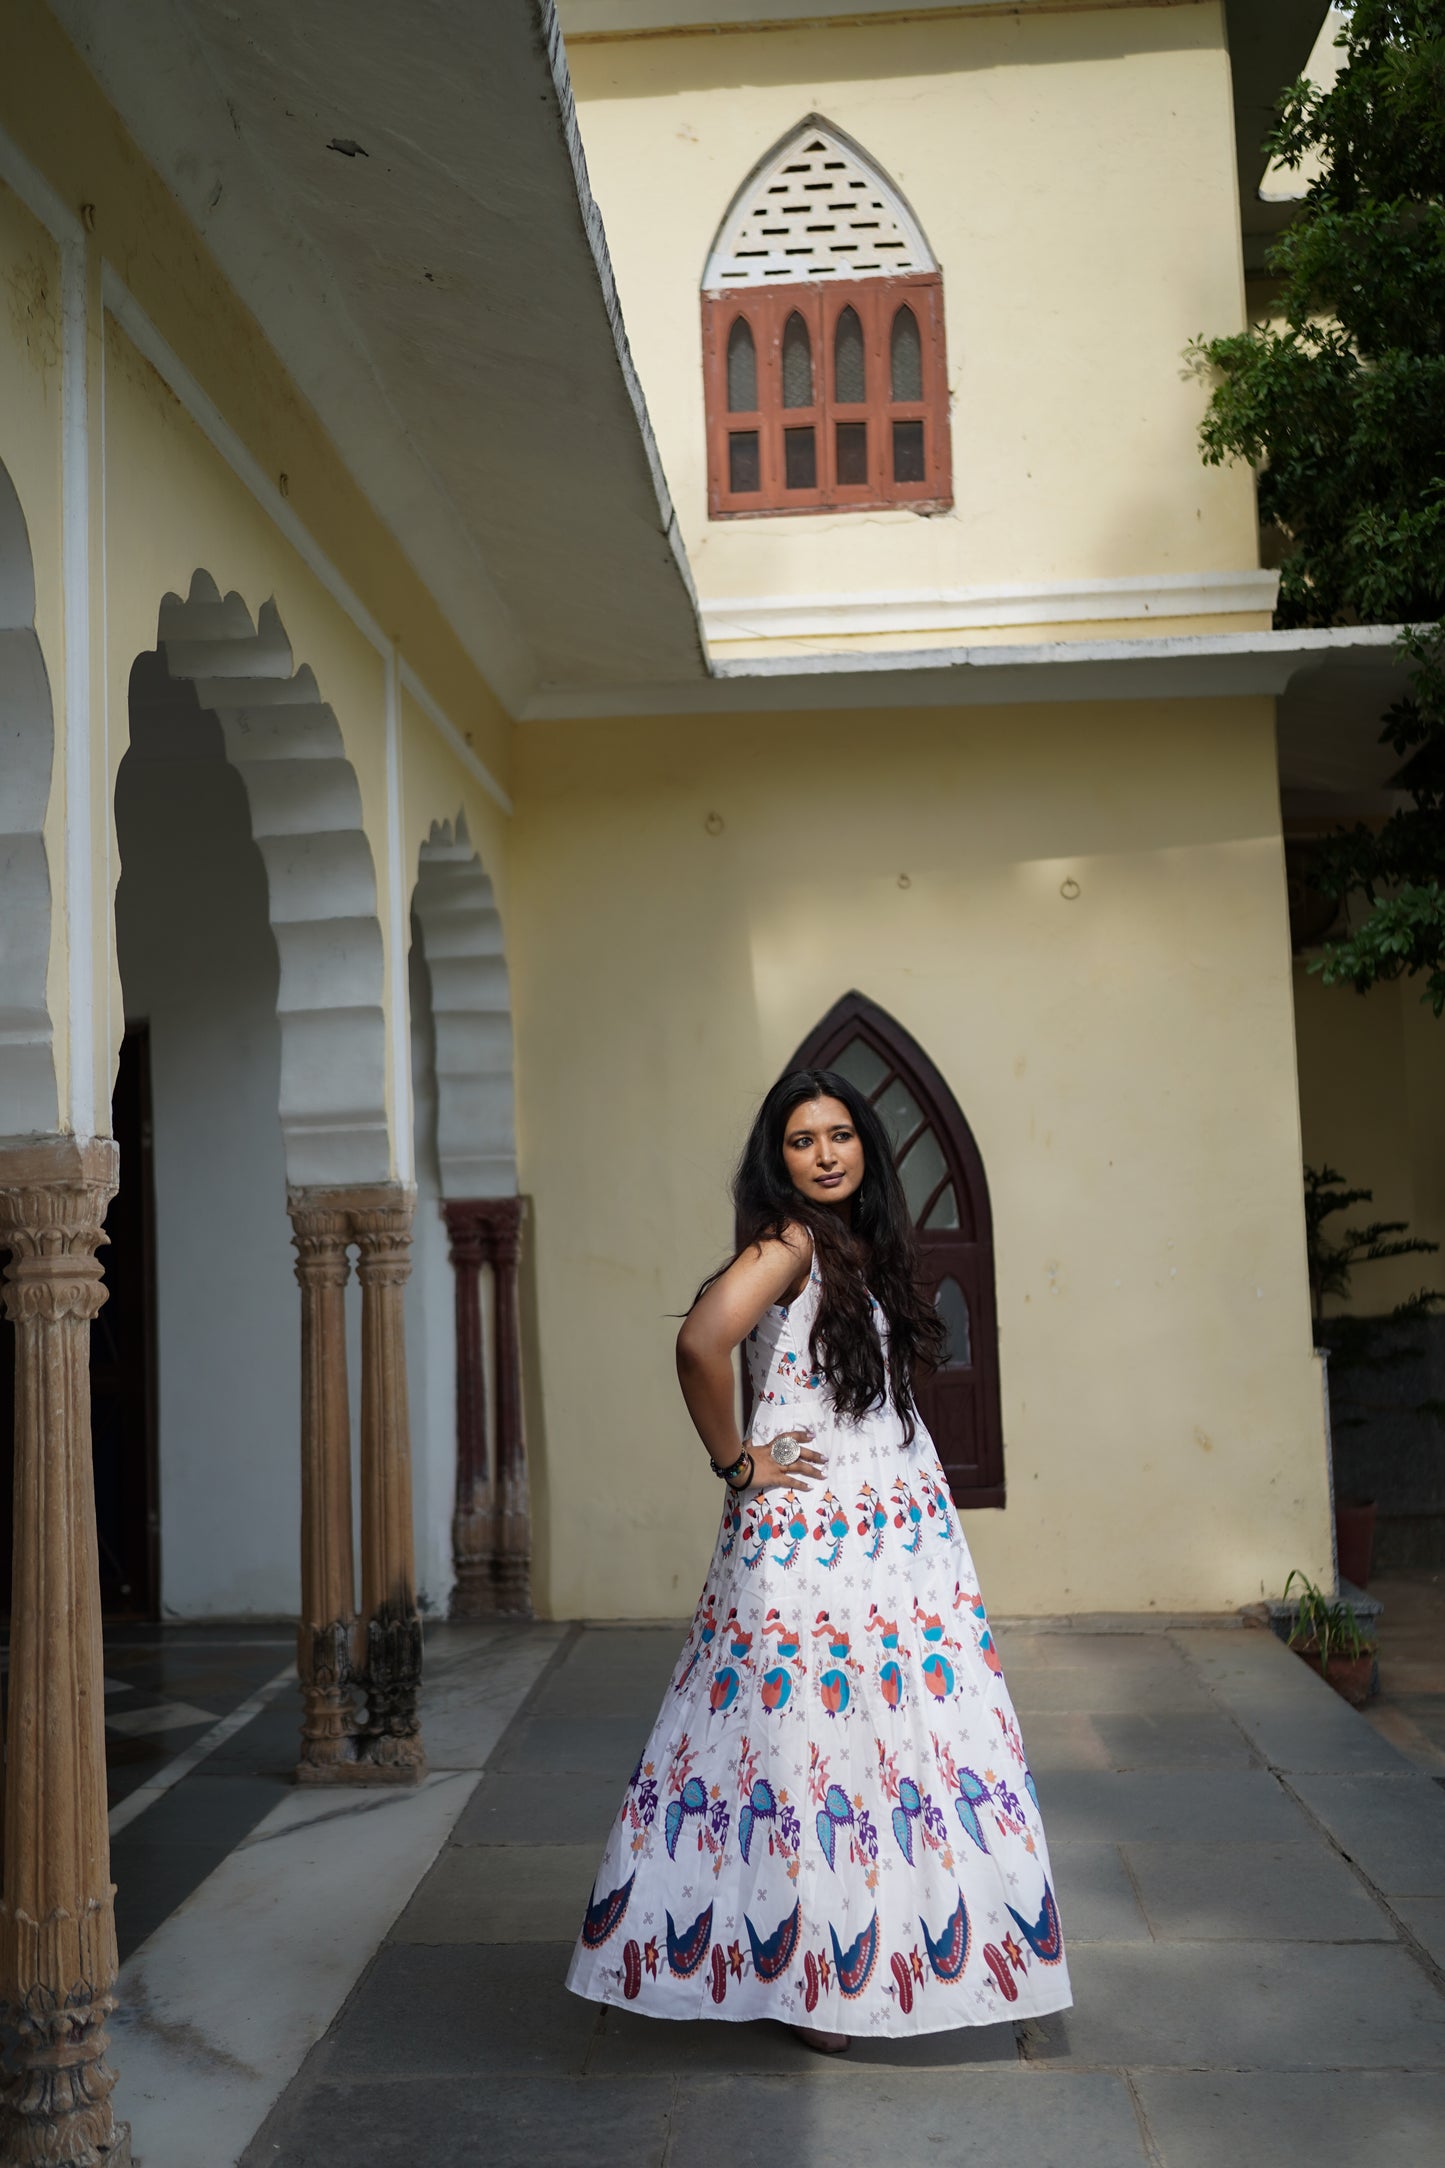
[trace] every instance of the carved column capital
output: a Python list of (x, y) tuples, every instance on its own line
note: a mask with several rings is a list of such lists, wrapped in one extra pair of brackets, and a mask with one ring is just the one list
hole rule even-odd
[(56, 1138), (0, 1149), (0, 1247), (11, 1251), (0, 1300), (11, 1321), (90, 1321), (107, 1300), (97, 1251), (104, 1241), (103, 1219), (118, 1182), (118, 1152), (114, 1141)]

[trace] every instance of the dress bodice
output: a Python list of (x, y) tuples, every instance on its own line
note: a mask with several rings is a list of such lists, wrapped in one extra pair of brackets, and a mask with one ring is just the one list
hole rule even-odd
[[(828, 1384), (811, 1360), (810, 1342), (821, 1293), (821, 1279), (815, 1255), (806, 1285), (791, 1302), (771, 1305), (744, 1342), (752, 1393), (762, 1424), (754, 1423), (754, 1435), (769, 1435), (796, 1422), (802, 1424), (835, 1419)], [(877, 1301), (870, 1297), (872, 1319), (883, 1343), (885, 1364), (887, 1359), (887, 1325)]]

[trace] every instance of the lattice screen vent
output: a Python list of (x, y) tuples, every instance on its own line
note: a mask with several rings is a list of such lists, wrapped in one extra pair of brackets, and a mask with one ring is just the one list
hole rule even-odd
[(749, 177), (724, 218), (702, 280), (706, 290), (830, 276), (847, 278), (934, 270), (937, 266), (920, 228), (900, 196), (856, 147), (826, 126), (810, 121), (795, 132)]

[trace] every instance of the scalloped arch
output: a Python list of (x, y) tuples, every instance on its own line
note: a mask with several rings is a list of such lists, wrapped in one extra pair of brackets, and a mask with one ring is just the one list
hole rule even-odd
[(718, 227), (701, 279), (705, 291), (834, 277), (848, 279), (936, 271), (937, 263), (918, 219), (901, 192), (865, 150), (841, 130), (817, 114), (810, 114), (766, 152), (738, 189)]
[(514, 1195), (517, 1187), (510, 991), (503, 932), (492, 884), (470, 839), (463, 813), (454, 822), (434, 823), (419, 852), (413, 911), (431, 984), (437, 1094), (437, 1147), (442, 1197), (454, 1199)]
[(44, 833), (54, 756), (53, 704), (46, 666), (34, 625), (35, 583), (28, 528), (10, 476), (0, 462), (0, 885), (5, 903), (0, 915), (0, 1131), (16, 1135), (55, 1132), (59, 1121), (59, 1100), (47, 982), (51, 933), (51, 883)]
[(360, 791), (333, 712), (321, 698), (310, 667), (293, 668), (292, 648), (273, 601), (264, 602), (255, 621), (237, 593), (222, 595), (208, 571), (195, 571), (185, 600), (169, 592), (160, 605), (157, 645), (172, 678), (190, 680), (200, 706), (220, 722), (226, 756), (246, 787), (254, 838), (266, 868), (270, 921), (281, 963), (277, 1007), (281, 1031), (280, 1113), (288, 1181), (297, 1187), (387, 1180), (391, 1169), (386, 1109), (383, 951), (372, 849), (363, 825)]

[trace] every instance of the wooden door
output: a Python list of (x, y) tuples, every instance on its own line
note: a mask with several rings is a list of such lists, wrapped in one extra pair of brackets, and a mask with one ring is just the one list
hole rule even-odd
[(831, 1069), (845, 1077), (869, 1100), (889, 1135), (918, 1236), (926, 1286), (949, 1330), (945, 1366), (917, 1384), (917, 1403), (939, 1452), (955, 1500), (960, 1507), (1002, 1507), (1005, 1500), (991, 1214), (982, 1159), (967, 1123), (945, 1081), (914, 1040), (879, 1007), (855, 991), (842, 998), (795, 1054), (789, 1069)]

